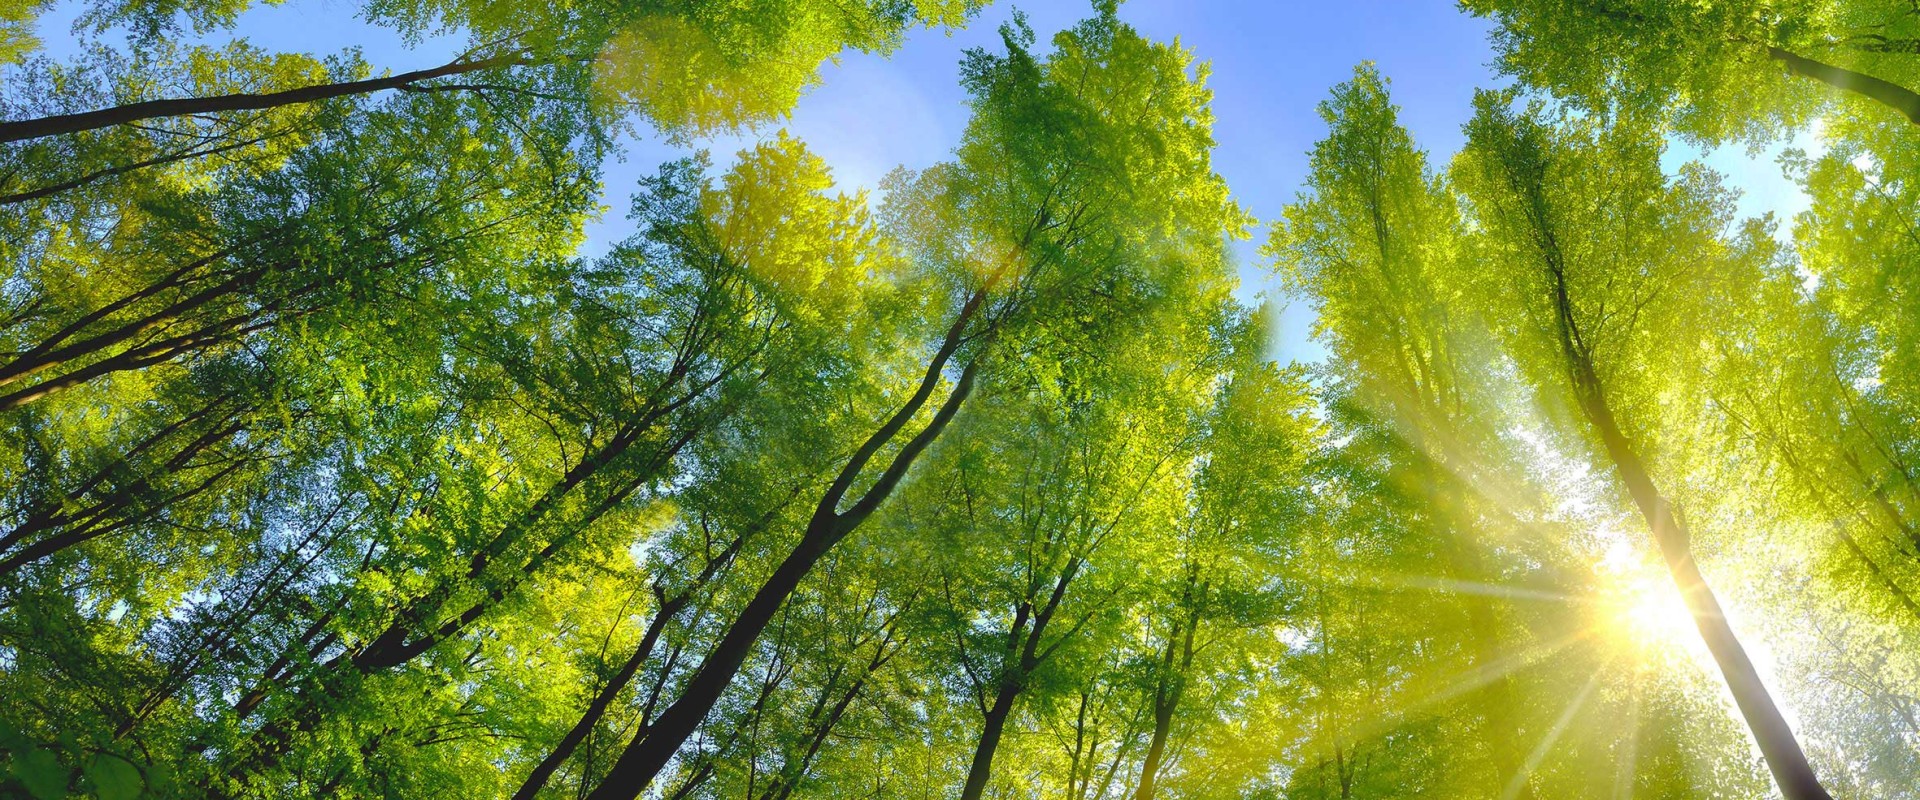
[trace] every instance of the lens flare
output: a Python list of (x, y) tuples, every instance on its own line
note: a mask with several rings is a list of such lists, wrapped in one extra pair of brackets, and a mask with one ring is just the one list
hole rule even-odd
[(1600, 583), (1597, 625), (1610, 640), (1638, 654), (1647, 662), (1677, 655), (1690, 655), (1698, 638), (1694, 622), (1680, 594), (1666, 574), (1640, 557), (1629, 545), (1621, 544), (1609, 549), (1600, 566)]

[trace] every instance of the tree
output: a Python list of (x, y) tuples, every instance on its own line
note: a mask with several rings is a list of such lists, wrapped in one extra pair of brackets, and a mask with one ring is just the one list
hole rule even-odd
[[(1241, 218), (1207, 163), (1205, 93), (1184, 74), (1185, 56), (1172, 49), (1150, 45), (1117, 21), (1111, 8), (1059, 40), (1059, 55), (1042, 65), (1027, 52), (1032, 34), (1017, 29), (1006, 32), (1008, 55), (970, 54), (964, 82), (976, 93), (975, 117), (954, 164), (935, 168), (889, 191), (901, 204), (891, 211), (910, 262), (944, 298), (946, 322), (914, 390), (847, 459), (817, 505), (798, 544), (757, 591), (687, 683), (682, 695), (625, 752), (593, 796), (632, 797), (652, 783), (732, 681), (755, 641), (816, 562), (875, 513), (964, 405), (994, 348), (1035, 336), (1054, 316), (1101, 295), (1111, 314), (1131, 302), (1149, 302), (1159, 288), (1205, 275), (1178, 255), (1190, 243), (1202, 252), (1219, 247), (1220, 230), (1239, 226)], [(1087, 167), (1104, 162), (1100, 153), (1113, 147), (1136, 147), (1159, 157), (1120, 173)], [(950, 363), (960, 371), (930, 420), (914, 423), (944, 381)], [(869, 477), (868, 463), (895, 446), (883, 469)], [(1100, 113), (1125, 108), (1138, 115), (1118, 120)], [(1159, 241), (1138, 241), (1141, 230), (1158, 231)], [(1056, 75), (1089, 76), (1068, 85)]]
[[(1290, 288), (1317, 301), (1321, 336), (1335, 351), (1350, 395), (1406, 442), (1412, 458), (1401, 468), (1407, 481), (1428, 487), (1424, 503), (1439, 536), (1448, 579), (1483, 585), (1499, 584), (1511, 567), (1491, 562), (1516, 543), (1493, 538), (1511, 519), (1524, 485), (1518, 457), (1500, 437), (1501, 407), (1516, 393), (1481, 368), (1494, 350), (1461, 301), (1465, 293), (1456, 274), (1468, 251), (1455, 196), (1430, 169), (1399, 121), (1383, 78), (1365, 63), (1320, 106), (1331, 132), (1313, 151), (1307, 191), (1289, 210), (1268, 246)], [(1507, 649), (1499, 604), (1489, 599), (1467, 599), (1465, 609), (1476, 668), (1492, 669)], [(1487, 688), (1484, 741), (1496, 742), (1521, 728), (1514, 677), (1502, 674)], [(1498, 782), (1520, 780), (1519, 796), (1533, 795), (1521, 765), (1525, 755), (1510, 745), (1491, 744)], [(1508, 517), (1478, 511), (1490, 505)]]
[(1857, 97), (1920, 124), (1913, 25), (1905, 5), (1892, 2), (1728, 3), (1709, 6), (1660, 0), (1548, 0), (1544, 1), (1464, 0), (1462, 8), (1496, 21), (1501, 70), (1596, 111), (1622, 105), (1646, 113), (1675, 112), (1680, 129), (1715, 141), (1727, 137), (1760, 137), (1802, 125), (1830, 105), (1834, 94)]
[[(1191, 50), (1142, 37), (1110, 2), (1043, 44), (1020, 17), (960, 65), (972, 119), (947, 162), (890, 174), (873, 194), (838, 189), (825, 161), (783, 131), (755, 134), (734, 157), (689, 154), (639, 182), (624, 240), (586, 253), (606, 161), (630, 133), (686, 144), (778, 118), (842, 50), (889, 53), (914, 29), (964, 23), (975, 0), (533, 4), (374, 0), (360, 9), (368, 23), (466, 38), (468, 51), (418, 75), (381, 75), (352, 53), (322, 59), (204, 38), (247, 33), (248, 0), (104, 0), (77, 6), (80, 54), (56, 64), (21, 36), (48, 7), (29, 0), (0, 10), (0, 124), (26, 138), (1, 145), (0, 404), (0, 796), (55, 797), (973, 798), (1742, 797), (1801, 797), (1901, 795), (1920, 768), (1920, 391), (1912, 302), (1920, 137), (1880, 102), (1909, 81), (1915, 16), (1894, 3), (1481, 2), (1517, 87), (1479, 95), (1465, 149), (1443, 171), (1417, 146), (1376, 67), (1364, 63), (1319, 106), (1327, 130), (1263, 251), (1292, 300), (1314, 307), (1324, 363), (1275, 364), (1273, 310), (1237, 282), (1234, 243), (1252, 225), (1214, 169), (1209, 69)], [(1738, 219), (1722, 177), (1663, 148), (1802, 138), (1819, 119), (1818, 151), (1781, 157), (1811, 202), (1794, 220)]]
[(1489, 253), (1500, 260), (1498, 293), (1525, 316), (1507, 332), (1533, 380), (1567, 393), (1638, 508), (1781, 791), (1789, 797), (1828, 797), (1694, 561), (1686, 527), (1657, 486), (1632, 437), (1644, 434), (1627, 414), (1643, 408), (1646, 375), (1686, 357), (1660, 348), (1650, 330), (1688, 317), (1689, 304), (1712, 292), (1712, 271), (1689, 268), (1738, 260), (1717, 238), (1725, 203), (1698, 172), (1670, 185), (1659, 170), (1651, 137), (1630, 118), (1603, 129), (1592, 119), (1554, 126), (1540, 121), (1536, 107), (1516, 115), (1509, 96), (1482, 92), (1460, 173), (1488, 237)]
[[(238, 76), (273, 79), (275, 89), (119, 102), (109, 107), (0, 122), (0, 143), (85, 132), (150, 120), (213, 116), (227, 112), (262, 111), (380, 92), (499, 92), (508, 94), (584, 96), (596, 88), (619, 104), (639, 111), (665, 130), (683, 132), (742, 125), (782, 114), (818, 79), (814, 67), (845, 49), (884, 52), (896, 48), (910, 24), (957, 25), (972, 11), (971, 2), (926, 2), (799, 5), (762, 2), (723, 7), (690, 7), (677, 3), (598, 3), (585, 6), (502, 9), (484, 4), (369, 2), (369, 18), (414, 34), (449, 24), (471, 32), (476, 47), (443, 65), (391, 75), (315, 82), (258, 70), (258, 65), (241, 63)], [(130, 4), (96, 11), (96, 23), (129, 22), (150, 37), (172, 27), (174, 3), (161, 10)], [(213, 10), (200, 3), (183, 4), (199, 12), (200, 27), (228, 24), (249, 2)], [(524, 78), (509, 71), (517, 67), (537, 67), (548, 73)]]

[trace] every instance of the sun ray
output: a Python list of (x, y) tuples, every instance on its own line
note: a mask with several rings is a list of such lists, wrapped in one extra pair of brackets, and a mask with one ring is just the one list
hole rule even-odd
[(1624, 756), (1620, 760), (1616, 772), (1613, 796), (1617, 800), (1631, 800), (1636, 777), (1641, 709), (1641, 673), (1635, 669), (1628, 683), (1629, 705), (1625, 728)]
[(1472, 667), (1435, 691), (1424, 696), (1403, 710), (1402, 714), (1410, 713), (1457, 697), (1480, 688), (1546, 660), (1590, 636), (1588, 630), (1576, 630), (1557, 638), (1538, 643), (1525, 649), (1494, 661)]
[(1590, 603), (1590, 599), (1559, 592), (1505, 585), (1430, 576), (1414, 576), (1390, 574), (1375, 574), (1362, 579), (1380, 587), (1417, 589), (1443, 593), (1574, 604)]
[(1420, 695), (1400, 707), (1378, 709), (1373, 719), (1357, 721), (1351, 728), (1357, 738), (1371, 736), (1396, 728), (1408, 719), (1455, 698), (1488, 686), (1501, 679), (1546, 661), (1572, 646), (1590, 637), (1590, 630), (1576, 630), (1551, 640), (1540, 642), (1502, 658), (1461, 671), (1438, 688)]
[(1514, 800), (1525, 787), (1529, 776), (1543, 761), (1553, 746), (1565, 732), (1577, 714), (1597, 687), (1602, 673), (1607, 665), (1603, 663), (1561, 713), (1553, 725), (1528, 756), (1520, 769), (1508, 783), (1502, 796), (1502, 800)]

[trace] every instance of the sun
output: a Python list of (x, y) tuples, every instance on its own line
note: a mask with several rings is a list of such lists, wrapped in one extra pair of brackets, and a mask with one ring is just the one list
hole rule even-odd
[(1664, 571), (1631, 553), (1621, 554), (1611, 549), (1601, 566), (1596, 624), (1610, 641), (1628, 648), (1648, 661), (1688, 653), (1699, 639), (1695, 623), (1678, 590)]
[(1648, 580), (1634, 582), (1627, 592), (1619, 611), (1625, 622), (1624, 626), (1634, 639), (1643, 643), (1663, 645), (1688, 642), (1694, 634), (1694, 622), (1677, 591), (1669, 581)]

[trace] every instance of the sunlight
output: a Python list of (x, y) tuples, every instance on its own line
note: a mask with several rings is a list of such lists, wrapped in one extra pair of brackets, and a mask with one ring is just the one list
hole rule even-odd
[(1645, 563), (1630, 544), (1615, 541), (1608, 549), (1601, 563), (1597, 626), (1604, 637), (1628, 648), (1646, 661), (1655, 661), (1679, 653), (1691, 653), (1697, 649), (1699, 635), (1685, 603), (1669, 577), (1659, 568)]
[(1502, 795), (1503, 800), (1512, 800), (1520, 796), (1527, 785), (1530, 776), (1541, 764), (1554, 746), (1565, 733), (1600, 683), (1605, 664), (1601, 669), (1595, 671), (1582, 688), (1569, 702), (1559, 715), (1553, 725), (1531, 751), (1522, 767), (1509, 781)]
[(1643, 646), (1684, 645), (1695, 635), (1692, 617), (1671, 583), (1655, 580), (1636, 580), (1628, 587), (1619, 612), (1625, 629), (1635, 642)]

